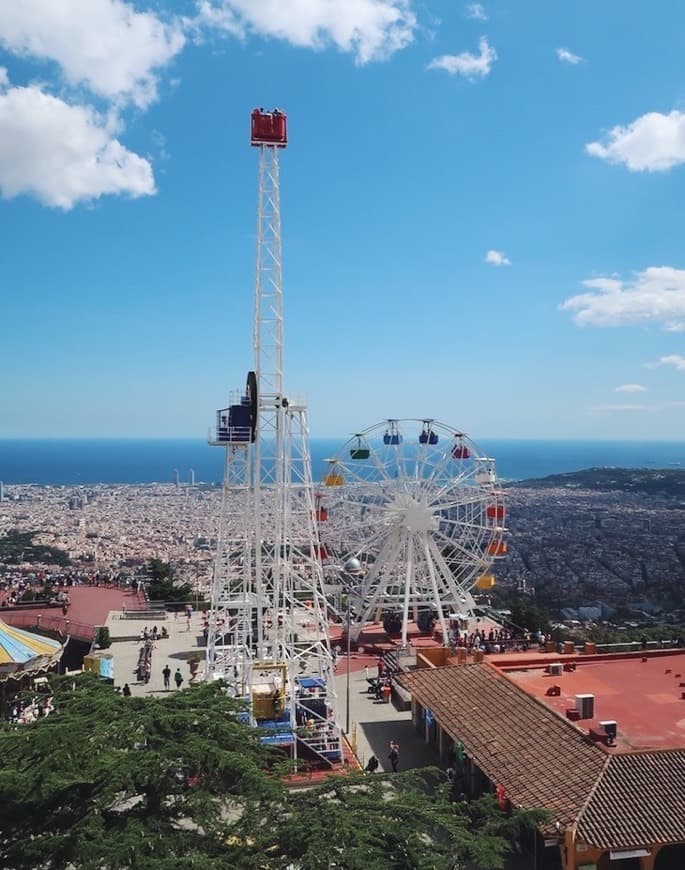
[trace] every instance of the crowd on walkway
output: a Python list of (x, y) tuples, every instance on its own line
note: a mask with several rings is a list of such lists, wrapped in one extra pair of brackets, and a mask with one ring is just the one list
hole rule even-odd
[[(160, 628), (155, 625), (150, 629), (146, 626), (141, 630), (139, 640), (141, 645), (139, 651), (138, 660), (134, 673), (137, 678), (138, 683), (148, 684), (151, 678), (153, 654), (157, 647), (157, 641), (170, 637), (165, 625)], [(172, 673), (168, 662), (162, 670), (164, 690), (171, 690)], [(178, 666), (173, 676), (175, 687), (179, 690), (185, 680)], [(130, 688), (127, 682), (121, 692), (128, 697), (131, 693)], [(188, 616), (189, 624), (192, 615)]]
[(465, 648), (470, 653), (476, 650), (481, 650), (487, 654), (511, 651), (527, 651), (532, 646), (544, 646), (546, 642), (551, 641), (551, 635), (545, 633), (542, 629), (532, 633), (528, 628), (518, 631), (506, 627), (492, 628), (486, 633), (484, 628), (470, 632), (464, 631), (456, 631), (454, 635), (450, 637), (450, 645), (453, 650), (457, 648)]

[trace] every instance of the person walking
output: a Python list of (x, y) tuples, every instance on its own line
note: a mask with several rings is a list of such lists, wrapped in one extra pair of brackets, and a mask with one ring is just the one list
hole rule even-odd
[(178, 667), (174, 675), (174, 678), (177, 689), (180, 689), (183, 682), (183, 677), (179, 668)]
[(170, 689), (171, 670), (168, 664), (166, 664), (162, 672), (165, 691)]
[(391, 763), (393, 772), (398, 772), (399, 752), (399, 745), (394, 740), (390, 742), (390, 752), (388, 757)]

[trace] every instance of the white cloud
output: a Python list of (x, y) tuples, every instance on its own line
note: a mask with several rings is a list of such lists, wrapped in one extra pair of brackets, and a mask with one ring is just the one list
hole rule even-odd
[(485, 21), (488, 17), (482, 4), (478, 3), (471, 3), (466, 6), (465, 14), (468, 19)]
[(69, 210), (79, 202), (89, 201), (106, 194), (126, 194), (135, 197), (156, 193), (153, 174), (149, 161), (126, 149), (115, 137), (113, 118), (104, 118), (88, 106), (71, 105), (32, 86), (9, 88), (0, 94), (0, 189), (4, 198), (12, 198), (21, 194), (32, 194), (45, 205)]
[(494, 48), (490, 47), (486, 37), (482, 37), (479, 41), (479, 54), (475, 55), (467, 51), (457, 55), (444, 55), (436, 58), (428, 64), (428, 69), (442, 69), (451, 74), (457, 74), (472, 80), (485, 77), (490, 73), (492, 65), (497, 59), (497, 54)]
[(614, 278), (595, 278), (581, 282), (590, 291), (569, 298), (561, 305), (561, 309), (572, 312), (575, 323), (582, 326), (621, 326), (641, 324), (657, 324), (667, 331), (681, 331), (685, 326), (685, 270), (664, 266), (650, 267), (639, 273), (629, 282)]
[(0, 67), (0, 89), (2, 89), (7, 86), (8, 86), (9, 82), (7, 71), (6, 67)]
[(646, 392), (648, 388), (643, 385), (632, 383), (620, 385), (615, 388), (615, 392), (624, 393), (639, 393)]
[(511, 265), (511, 262), (504, 253), (490, 248), (485, 255), (484, 262), (497, 266)]
[(668, 366), (673, 368), (677, 371), (685, 372), (685, 356), (674, 354), (661, 356), (657, 362), (649, 364), (648, 367), (653, 368), (664, 366)]
[(21, 0), (0, 3), (0, 45), (14, 54), (56, 62), (61, 68), (67, 82), (72, 85), (84, 85), (97, 94), (111, 100), (132, 101), (140, 107), (145, 107), (155, 100), (157, 93), (157, 70), (170, 62), (182, 49), (185, 39), (178, 24), (167, 24), (151, 12), (139, 12), (122, 0)]
[(561, 47), (556, 49), (557, 56), (560, 62), (572, 65), (577, 65), (583, 61), (582, 57), (573, 53), (566, 48)]
[(584, 147), (587, 153), (613, 163), (624, 164), (630, 171), (666, 171), (685, 161), (685, 113), (674, 110), (667, 115), (656, 112), (648, 113), (638, 118), (627, 126), (617, 126), (610, 130), (605, 144), (598, 141), (589, 143)]
[(358, 64), (385, 59), (413, 41), (416, 19), (408, 0), (198, 0), (195, 24), (220, 29), (240, 39), (252, 34), (268, 38), (282, 39), (297, 46), (319, 49), (332, 45), (345, 52), (353, 53)]

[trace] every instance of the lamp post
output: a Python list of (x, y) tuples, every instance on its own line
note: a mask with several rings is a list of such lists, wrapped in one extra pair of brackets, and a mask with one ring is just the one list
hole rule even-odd
[(353, 577), (349, 573), (343, 566), (337, 565), (328, 566), (337, 572), (341, 585), (345, 590), (347, 599), (346, 604), (346, 699), (345, 726), (345, 734), (348, 735), (350, 731), (350, 674), (351, 652), (351, 623), (352, 593), (354, 588), (352, 584)]
[(348, 587), (347, 604), (347, 623), (346, 646), (346, 722), (345, 733), (349, 736), (350, 726), (350, 671), (351, 649), (350, 633), (351, 627), (351, 598)]

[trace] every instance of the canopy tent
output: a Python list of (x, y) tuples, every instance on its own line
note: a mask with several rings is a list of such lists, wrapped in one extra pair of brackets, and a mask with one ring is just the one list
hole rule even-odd
[(58, 641), (9, 625), (0, 619), (0, 680), (26, 673), (36, 673), (44, 670), (59, 661), (62, 654), (64, 645)]

